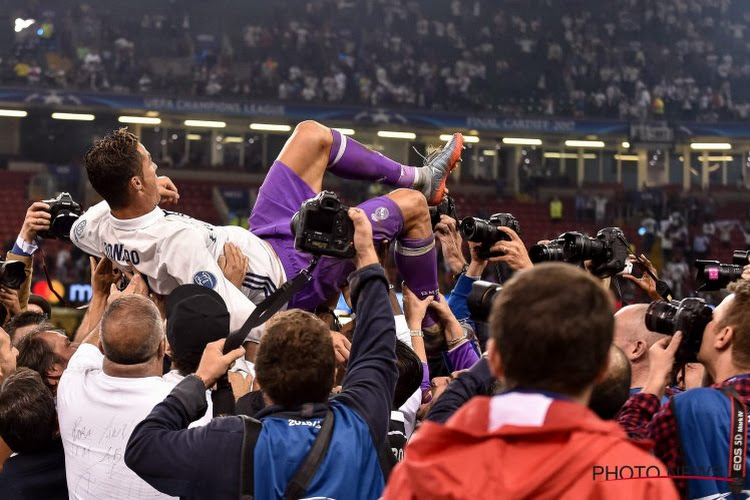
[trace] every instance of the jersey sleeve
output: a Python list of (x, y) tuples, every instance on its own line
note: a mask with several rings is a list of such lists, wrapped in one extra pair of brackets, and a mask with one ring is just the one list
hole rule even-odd
[(189, 228), (183, 228), (163, 240), (157, 256), (158, 266), (157, 272), (160, 277), (165, 274), (171, 277), (181, 285), (193, 283), (215, 290), (224, 300), (230, 314), (230, 327), (231, 331), (239, 330), (256, 306), (237, 288), (225, 277), (213, 256), (205, 246), (200, 243), (201, 235)]
[(96, 230), (101, 219), (105, 217), (109, 214), (110, 209), (105, 200), (91, 207), (77, 219), (77, 220), (71, 227), (69, 236), (72, 243), (87, 254), (99, 257), (103, 257)]

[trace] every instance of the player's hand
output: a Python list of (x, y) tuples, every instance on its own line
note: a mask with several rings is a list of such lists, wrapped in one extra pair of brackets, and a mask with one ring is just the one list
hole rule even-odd
[(349, 217), (353, 221), (355, 230), (354, 239), (354, 243), (356, 254), (353, 259), (358, 269), (378, 262), (377, 254), (374, 248), (373, 239), (372, 227), (365, 213), (362, 209), (355, 207), (351, 207), (348, 212)]
[(498, 230), (504, 233), (510, 237), (510, 241), (506, 241), (502, 240), (495, 243), (490, 250), (492, 252), (502, 252), (505, 254), (495, 257), (488, 259), (492, 262), (506, 262), (510, 268), (516, 271), (532, 268), (533, 266), (524, 243), (513, 229), (502, 226), (498, 226)]
[(108, 258), (104, 257), (97, 263), (94, 257), (89, 257), (91, 272), (91, 282), (92, 292), (95, 296), (97, 294), (105, 296), (109, 294), (111, 285), (117, 282), (121, 275), (118, 270), (113, 267), (112, 263)]
[(342, 334), (337, 332), (331, 331), (330, 333), (335, 354), (337, 362), (343, 364), (347, 362), (350, 356), (351, 342)]
[(180, 196), (176, 187), (169, 177), (165, 176), (158, 176), (157, 179), (158, 191), (161, 198), (161, 202), (176, 204), (179, 200)]
[(51, 217), (49, 211), (49, 205), (40, 201), (34, 203), (28, 208), (19, 236), (27, 243), (33, 243), (38, 233), (38, 232), (50, 229)]
[(236, 288), (240, 289), (244, 281), (249, 262), (249, 258), (243, 254), (239, 247), (231, 243), (227, 242), (224, 246), (224, 254), (218, 258), (218, 264), (224, 275)]
[(9, 318), (18, 314), (21, 313), (21, 308), (18, 296), (18, 290), (16, 290), (5, 288), (0, 288), (0, 303), (8, 312), (8, 318)]
[(440, 243), (444, 259), (449, 266), (452, 273), (456, 274), (460, 271), (466, 262), (462, 249), (463, 240), (458, 232), (456, 220), (442, 213), (440, 221), (435, 227), (435, 236)]
[(246, 355), (244, 347), (239, 347), (226, 354), (223, 353), (225, 339), (221, 339), (207, 344), (200, 361), (198, 368), (195, 373), (204, 383), (207, 388), (213, 387), (219, 378), (226, 373), (234, 361)]
[(404, 308), (404, 313), (409, 329), (421, 330), (421, 325), (430, 304), (434, 299), (433, 295), (428, 296), (423, 299), (418, 298), (404, 283), (402, 283), (403, 302)]
[(141, 295), (145, 297), (149, 297), (149, 290), (146, 281), (140, 273), (136, 272), (130, 277), (130, 280), (126, 288), (122, 291), (118, 290), (115, 284), (111, 284), (109, 297), (107, 303), (108, 305), (118, 298), (122, 296), (136, 294)]

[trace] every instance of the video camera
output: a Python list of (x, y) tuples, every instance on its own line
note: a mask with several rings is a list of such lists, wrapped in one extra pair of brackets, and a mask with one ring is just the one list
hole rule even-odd
[(520, 225), (517, 219), (511, 213), (495, 213), (487, 220), (475, 217), (466, 217), (460, 223), (459, 230), (463, 239), (468, 241), (481, 243), (477, 250), (477, 254), (481, 259), (485, 260), (491, 257), (502, 255), (502, 252), (490, 252), (490, 248), (498, 241), (509, 241), (512, 239), (507, 234), (499, 230), (498, 226), (506, 227), (511, 229), (517, 233), (520, 233)]
[(646, 327), (651, 331), (668, 335), (672, 335), (678, 331), (682, 331), (683, 337), (675, 356), (676, 373), (685, 363), (697, 361), (697, 355), (700, 348), (705, 327), (712, 319), (713, 311), (702, 298), (689, 297), (682, 300), (669, 302), (661, 301), (652, 302), (647, 310), (645, 318)]
[(446, 195), (443, 200), (438, 205), (429, 207), (429, 211), (433, 232), (436, 226), (440, 221), (441, 215), (446, 215), (458, 221), (458, 217), (455, 202), (451, 197)]
[(723, 264), (716, 260), (695, 260), (694, 265), (697, 269), (697, 274), (696, 278), (698, 287), (697, 291), (717, 291), (726, 288), (729, 283), (736, 281), (741, 277), (743, 271), (743, 267), (749, 264), (748, 258), (750, 255), (750, 251), (740, 250), (734, 250), (733, 255), (732, 264)]
[(54, 198), (41, 201), (49, 205), (47, 212), (51, 214), (50, 226), (49, 230), (39, 232), (38, 235), (43, 238), (50, 239), (58, 239), (68, 241), (71, 227), (83, 212), (80, 205), (72, 199), (71, 195), (67, 192), (63, 192)]
[(354, 225), (348, 214), (349, 207), (342, 204), (334, 192), (322, 191), (316, 196), (303, 202), (299, 210), (293, 217), (291, 221), (291, 229), (294, 236), (295, 247), (297, 250), (321, 256), (325, 255), (342, 258), (351, 258), (355, 256), (354, 240)]
[(581, 264), (586, 260), (591, 260), (591, 271), (596, 277), (603, 278), (610, 277), (623, 271), (628, 260), (629, 250), (627, 242), (621, 229), (616, 227), (608, 227), (600, 230), (594, 239), (578, 232), (566, 232), (556, 239), (547, 244), (533, 246), (529, 253), (532, 262), (563, 261), (568, 263)]

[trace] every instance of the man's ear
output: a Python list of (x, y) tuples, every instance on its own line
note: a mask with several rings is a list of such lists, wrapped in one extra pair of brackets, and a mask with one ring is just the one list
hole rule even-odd
[(141, 192), (144, 188), (143, 181), (141, 177), (136, 175), (137, 176), (133, 176), (130, 180), (130, 186), (137, 192)]
[(648, 352), (649, 348), (646, 342), (642, 340), (636, 340), (629, 345), (626, 354), (628, 358), (631, 362), (635, 361), (645, 356)]
[(720, 329), (713, 340), (715, 348), (720, 351), (726, 349), (731, 346), (731, 344), (733, 341), (733, 327), (729, 326), (726, 326)]
[(494, 339), (489, 339), (486, 346), (488, 355), (488, 361), (490, 369), (495, 378), (499, 379), (503, 377), (504, 373), (500, 356), (499, 352), (496, 348), (496, 344)]

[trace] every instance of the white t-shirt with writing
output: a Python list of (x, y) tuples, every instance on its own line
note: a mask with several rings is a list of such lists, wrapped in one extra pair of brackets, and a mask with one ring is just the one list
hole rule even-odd
[(60, 380), (57, 395), (57, 408), (61, 435), (64, 447), (67, 483), (70, 499), (157, 499), (172, 498), (157, 491), (140, 478), (125, 465), (124, 456), (126, 445), (133, 430), (171, 391), (174, 385), (158, 376), (138, 378), (112, 377), (102, 372), (103, 354), (92, 344), (82, 344), (71, 358)]

